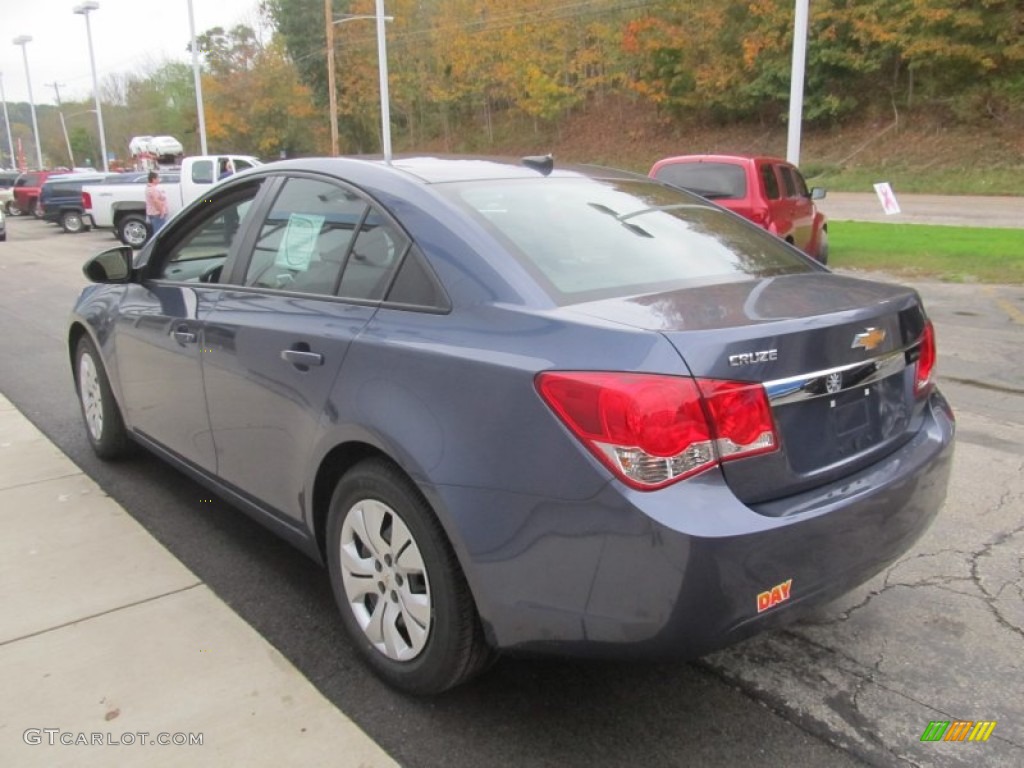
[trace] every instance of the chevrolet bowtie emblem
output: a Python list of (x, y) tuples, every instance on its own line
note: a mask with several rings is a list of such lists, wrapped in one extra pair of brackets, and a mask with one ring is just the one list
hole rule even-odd
[(880, 346), (884, 341), (887, 335), (885, 329), (867, 328), (865, 332), (855, 335), (851, 348), (856, 349), (860, 348), (869, 351), (873, 350)]

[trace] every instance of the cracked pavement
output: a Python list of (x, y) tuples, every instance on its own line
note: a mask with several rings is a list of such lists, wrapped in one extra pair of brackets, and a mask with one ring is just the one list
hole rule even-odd
[[(1017, 357), (1024, 341), (1024, 288), (916, 283), (936, 326), (939, 348), (939, 384), (953, 405), (958, 421), (957, 451), (948, 501), (933, 526), (904, 558), (851, 593), (783, 631), (763, 635), (703, 660), (707, 667), (815, 735), (875, 766), (1024, 766), (1024, 505), (1024, 367)], [(933, 720), (998, 721), (987, 743), (920, 742), (925, 727)]]

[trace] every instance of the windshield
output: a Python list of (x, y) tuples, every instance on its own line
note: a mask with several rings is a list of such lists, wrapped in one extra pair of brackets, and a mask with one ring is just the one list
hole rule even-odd
[(695, 196), (653, 182), (580, 178), (549, 178), (442, 184), (437, 187), (507, 245), (560, 303), (660, 291), (711, 280), (729, 280), (813, 271), (817, 268), (780, 241), (734, 215)]

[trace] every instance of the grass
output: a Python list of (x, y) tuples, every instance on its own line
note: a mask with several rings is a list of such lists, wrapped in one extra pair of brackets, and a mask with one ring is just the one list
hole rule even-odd
[(968, 282), (1024, 284), (1024, 229), (978, 228), (836, 221), (829, 224), (830, 246), (829, 266), (840, 268), (883, 271), (895, 275), (911, 278), (928, 278), (951, 282)]
[(870, 191), (874, 182), (888, 181), (897, 192), (957, 195), (1000, 195), (1017, 196), (1024, 195), (1024, 176), (1022, 167), (962, 167), (924, 168), (880, 166), (839, 169), (829, 167), (818, 169), (811, 164), (803, 169), (811, 175), (808, 179), (808, 185), (823, 186), (832, 191)]

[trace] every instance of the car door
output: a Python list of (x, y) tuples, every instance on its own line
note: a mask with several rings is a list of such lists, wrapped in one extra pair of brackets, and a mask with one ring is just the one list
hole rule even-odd
[(118, 374), (127, 422), (137, 434), (210, 473), (216, 472), (216, 457), (207, 410), (201, 363), (205, 351), (204, 323), (224, 290), (215, 280), (230, 258), (236, 254), (244, 233), (244, 223), (262, 183), (256, 180), (213, 199), (163, 231), (144, 253), (143, 281), (128, 285), (121, 302), (115, 335)]
[(782, 178), (785, 192), (788, 223), (791, 240), (797, 247), (806, 252), (810, 245), (813, 223), (813, 207), (802, 178), (793, 166), (786, 164), (779, 164), (779, 171)]
[(206, 353), (203, 362), (207, 399), (221, 479), (250, 495), (293, 525), (302, 518), (302, 501), (310, 460), (322, 421), (332, 418), (328, 399), (350, 344), (373, 316), (408, 240), (383, 212), (356, 190), (323, 177), (293, 176), (279, 179), (276, 196), (260, 226), (247, 263), (238, 267), (233, 279), (237, 286), (225, 292), (207, 319)]
[(793, 215), (795, 234), (795, 243), (803, 250), (809, 253), (814, 234), (815, 206), (805, 180), (797, 168), (791, 166), (789, 170), (792, 176), (796, 192), (793, 202)]

